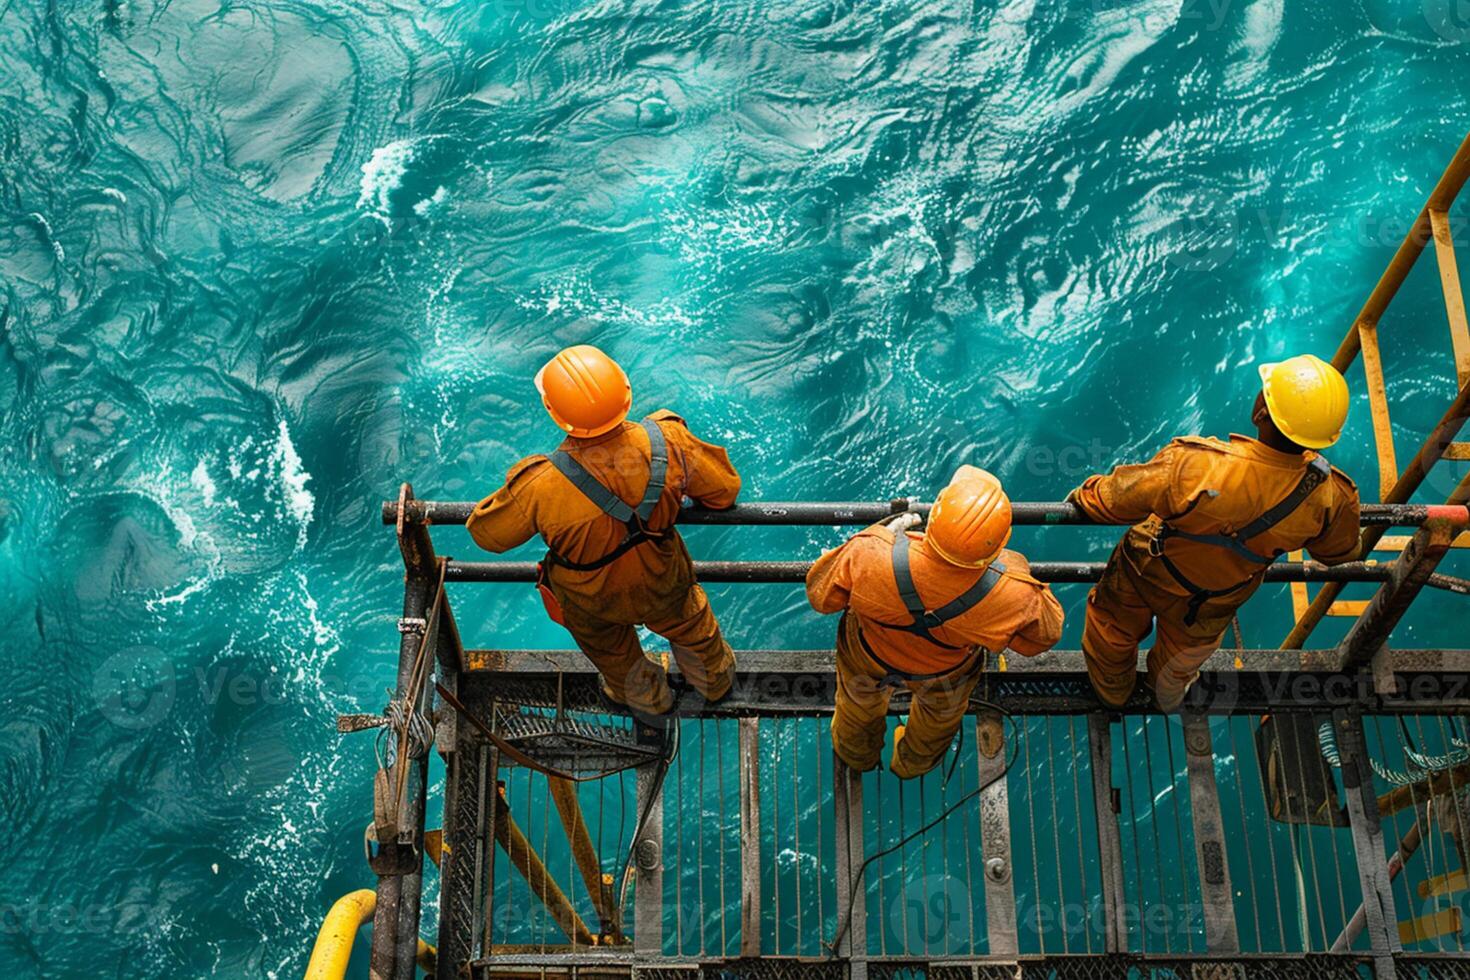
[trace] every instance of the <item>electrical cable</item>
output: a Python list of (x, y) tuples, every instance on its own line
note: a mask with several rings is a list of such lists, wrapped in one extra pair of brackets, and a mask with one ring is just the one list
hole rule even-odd
[[(927, 833), (972, 800), (980, 796), (985, 790), (1006, 777), (1019, 756), (1018, 739), (1012, 737), (1012, 750), (1001, 771), (982, 783), (978, 787), (944, 810), (931, 821), (892, 845), (868, 857), (860, 866), (852, 882), (844, 914), (834, 937), (830, 942), (824, 943), (831, 958), (838, 956), (837, 949), (850, 926), (854, 901), (866, 870), (876, 861), (902, 848), (915, 839)], [(1014, 737), (1021, 731), (1010, 711), (1003, 707), (980, 698), (970, 697), (969, 704), (997, 712), (1005, 719)]]
[(660, 798), (665, 779), (679, 748), (680, 723), (676, 717), (670, 716), (664, 732), (665, 755), (658, 762), (659, 770), (655, 777), (642, 813), (637, 820), (627, 853), (624, 857), (620, 878), (620, 886), (618, 900), (618, 913), (620, 921), (626, 904), (628, 887), (631, 881), (634, 865), (634, 855), (655, 804)]

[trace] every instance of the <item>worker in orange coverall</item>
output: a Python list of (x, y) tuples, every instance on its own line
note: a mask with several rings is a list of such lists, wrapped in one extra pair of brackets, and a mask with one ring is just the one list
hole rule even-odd
[(1111, 474), (1090, 476), (1068, 499), (1100, 523), (1135, 523), (1113, 553), (1101, 579), (1089, 596), (1082, 644), (1090, 679), (1103, 704), (1121, 708), (1134, 690), (1139, 643), (1155, 628), (1156, 638), (1147, 660), (1147, 682), (1162, 710), (1177, 710), (1204, 661), (1216, 650), (1237, 609), (1256, 591), (1268, 566), (1280, 555), (1305, 547), (1316, 561), (1335, 565), (1356, 559), (1359, 552), (1359, 494), (1353, 482), (1316, 453), (1338, 441), (1350, 401), (1345, 380), (1331, 365), (1309, 354), (1258, 367), (1262, 385), (1250, 418), (1259, 430), (1256, 439), (1232, 434), (1228, 441), (1197, 437), (1176, 438), (1146, 464), (1117, 466)]
[(621, 367), (600, 349), (584, 345), (564, 349), (539, 372), (535, 381), (549, 415), (568, 436), (553, 454), (527, 457), (510, 470), (504, 486), (478, 504), (466, 524), (476, 543), (490, 552), (505, 552), (539, 534), (549, 547), (540, 583), (549, 614), (568, 628), (579, 647), (601, 672), (606, 696), (644, 716), (670, 712), (674, 702), (665, 669), (645, 657), (634, 627), (644, 625), (670, 642), (673, 656), (689, 685), (711, 702), (729, 694), (734, 674), (734, 656), (694, 575), (690, 554), (674, 525), (684, 496), (708, 508), (724, 509), (734, 505), (742, 482), (723, 448), (696, 439), (682, 419), (665, 409), (636, 424), (625, 420), (631, 407), (631, 385)]
[(1030, 576), (1026, 558), (1004, 548), (1011, 531), (1011, 505), (995, 476), (973, 466), (962, 466), (934, 504), (924, 533), (909, 532), (919, 518), (908, 514), (864, 530), (818, 560), (807, 575), (807, 594), (812, 607), (822, 614), (842, 612), (837, 639), (837, 694), (831, 727), (835, 752), (846, 765), (861, 772), (876, 767), (882, 753), (890, 695), (896, 687), (908, 688), (913, 696), (907, 723), (896, 728), (890, 767), (901, 778), (919, 777), (939, 763), (969, 707), (969, 698), (983, 671), (986, 651), (1038, 655), (1060, 640), (1063, 616), (1061, 606), (1048, 588)]

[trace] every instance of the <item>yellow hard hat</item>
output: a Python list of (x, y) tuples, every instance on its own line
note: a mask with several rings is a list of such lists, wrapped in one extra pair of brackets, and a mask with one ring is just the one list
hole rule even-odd
[(999, 553), (1010, 537), (1012, 522), (1011, 504), (999, 481), (993, 474), (974, 466), (964, 465), (957, 470), (949, 485), (938, 495), (926, 525), (924, 542), (941, 559), (951, 564), (964, 567), (984, 567)]
[(1348, 412), (1349, 396), (1347, 384), (1341, 373), (1328, 362), (1309, 354), (1292, 357), (1278, 363), (1268, 363), (1258, 366), (1265, 400), (1270, 416), (1282, 434), (1296, 444), (1313, 449), (1327, 448), (1338, 440)]

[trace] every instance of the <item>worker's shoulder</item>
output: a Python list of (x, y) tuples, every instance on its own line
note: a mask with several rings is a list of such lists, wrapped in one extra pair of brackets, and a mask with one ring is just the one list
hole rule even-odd
[(1007, 549), (1002, 551), (997, 560), (1004, 569), (1001, 581), (1008, 581), (1016, 585), (1040, 589), (1047, 587), (1032, 575), (1029, 561), (1025, 556), (1018, 552)]
[(646, 416), (646, 420), (658, 423), (672, 422), (687, 430), (689, 425), (684, 418), (671, 410), (667, 409), (660, 409)]
[(1354, 480), (1336, 466), (1329, 463), (1330, 476), (1329, 481), (1339, 492), (1354, 498), (1359, 497), (1359, 490)]
[(1199, 454), (1228, 455), (1237, 455), (1232, 446), (1229, 442), (1213, 437), (1192, 435), (1174, 437), (1166, 448), (1174, 450), (1184, 456)]
[(548, 456), (544, 454), (537, 454), (523, 459), (512, 466), (506, 475), (505, 488), (513, 494), (528, 490), (542, 477), (553, 469)]
[(882, 552), (885, 556), (892, 552), (895, 540), (895, 532), (881, 524), (874, 524), (852, 535), (845, 544), (854, 550), (865, 553), (870, 552)]

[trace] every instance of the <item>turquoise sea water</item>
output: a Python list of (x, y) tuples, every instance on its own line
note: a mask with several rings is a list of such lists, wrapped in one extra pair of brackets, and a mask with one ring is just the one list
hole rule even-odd
[[(1034, 0), (1030, 2), (511, 0), (472, 2), (0, 2), (0, 551), (4, 684), (0, 784), (9, 839), (0, 868), (0, 972), (12, 977), (287, 977), (300, 972), (317, 921), (335, 896), (372, 882), (360, 854), (374, 762), (368, 736), (338, 741), (336, 712), (381, 709), (396, 653), (401, 566), (376, 505), (406, 479), (423, 498), (469, 499), (491, 491), (514, 460), (555, 443), (529, 382), (558, 346), (594, 341), (625, 362), (640, 411), (669, 405), (732, 452), (752, 499), (870, 499), (930, 495), (961, 461), (996, 470), (1017, 499), (1058, 499), (1093, 468), (1147, 455), (1172, 434), (1244, 428), (1258, 360), (1334, 348), (1470, 121), (1470, 16), (1453, 0)], [(1454, 386), (1443, 308), (1426, 261), (1382, 330), (1402, 459), (1438, 417)], [(824, 645), (832, 632), (785, 586), (710, 589), (737, 648)], [(465, 638), (478, 646), (566, 646), (525, 588), (489, 587), (455, 594)], [(705, 557), (787, 557), (836, 543), (837, 531), (694, 530), (690, 545)], [(1014, 544), (1040, 558), (1103, 558), (1111, 533), (1021, 529)], [(1437, 597), (1413, 613), (1400, 645), (1464, 644), (1463, 610)], [(1356, 370), (1354, 416), (1334, 460), (1377, 496), (1367, 409)], [(1266, 589), (1243, 617), (1246, 645), (1273, 646), (1290, 622), (1284, 590)], [(1069, 647), (1076, 647), (1084, 590), (1066, 586)], [(439, 533), (440, 550), (469, 557), (469, 539), (453, 529)], [(824, 753), (811, 723), (790, 766)]]

